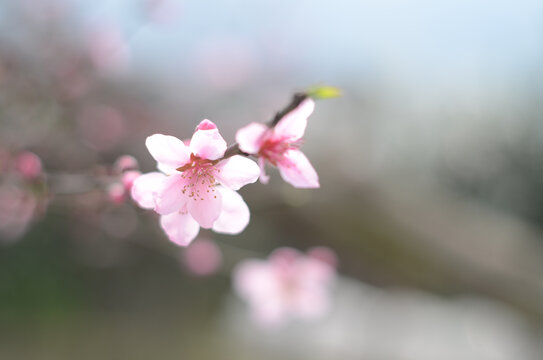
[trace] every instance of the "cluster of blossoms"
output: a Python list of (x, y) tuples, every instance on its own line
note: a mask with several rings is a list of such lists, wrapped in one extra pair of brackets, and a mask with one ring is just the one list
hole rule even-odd
[(129, 155), (123, 155), (116, 160), (113, 166), (113, 175), (119, 179), (109, 184), (107, 191), (109, 201), (115, 204), (123, 204), (130, 192), (135, 179), (141, 175), (138, 162), (135, 158)]
[(285, 247), (275, 250), (267, 260), (249, 259), (241, 262), (234, 271), (234, 288), (240, 297), (248, 303), (255, 321), (259, 324), (266, 326), (280, 325), (290, 318), (298, 318), (305, 319), (322, 317), (327, 312), (330, 306), (330, 289), (334, 282), (336, 275), (336, 256), (329, 248), (319, 247), (309, 249), (305, 255), (294, 249)]
[[(295, 108), (270, 125), (252, 123), (238, 131), (236, 135), (237, 146), (227, 150), (227, 144), (220, 134), (216, 125), (207, 119), (200, 122), (191, 139), (184, 142), (176, 137), (160, 134), (149, 136), (146, 141), (146, 146), (153, 158), (157, 161), (160, 172), (153, 172), (142, 175), (135, 179), (131, 188), (131, 197), (144, 209), (154, 209), (160, 216), (160, 224), (170, 240), (176, 244), (186, 246), (198, 235), (200, 227), (221, 233), (238, 234), (248, 225), (250, 216), (249, 208), (237, 192), (242, 186), (255, 182), (260, 176), (261, 182), (265, 183), (269, 180), (263, 169), (266, 163), (277, 166), (283, 179), (298, 188), (319, 188), (318, 176), (306, 157), (299, 149), (309, 116), (314, 108), (314, 101), (306, 97)], [(257, 157), (259, 165), (249, 158), (250, 154)]]
[[(161, 134), (150, 135), (146, 141), (146, 147), (157, 162), (158, 172), (143, 174), (135, 179), (131, 188), (131, 196), (142, 208), (153, 209), (159, 214), (161, 227), (173, 243), (183, 246), (189, 245), (198, 234), (200, 228), (211, 229), (219, 233), (238, 234), (248, 225), (250, 216), (249, 208), (237, 191), (245, 185), (255, 182), (259, 177), (262, 184), (270, 181), (264, 170), (267, 164), (277, 167), (283, 180), (298, 188), (319, 188), (318, 175), (304, 154), (299, 150), (309, 117), (314, 109), (314, 101), (306, 96), (301, 96), (286, 113), (279, 113), (270, 124), (252, 123), (238, 130), (236, 134), (237, 143), (229, 148), (214, 123), (206, 119), (200, 122), (190, 140), (183, 141), (175, 137)], [(242, 261), (235, 269), (233, 275), (235, 289), (239, 296), (248, 303), (254, 318), (260, 325), (278, 325), (290, 318), (312, 318), (324, 315), (330, 307), (330, 290), (336, 276), (336, 256), (329, 248), (311, 248), (305, 255), (291, 248), (281, 248), (273, 252), (267, 261), (253, 259)], [(222, 260), (221, 252), (212, 241), (201, 239), (185, 251), (184, 262), (187, 268), (196, 275), (209, 275), (218, 269)], [(254, 162), (250, 157), (256, 157), (258, 164)]]

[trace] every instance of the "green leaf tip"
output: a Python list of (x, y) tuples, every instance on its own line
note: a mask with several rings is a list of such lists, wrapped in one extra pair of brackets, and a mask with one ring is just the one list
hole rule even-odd
[(325, 99), (329, 99), (339, 97), (343, 94), (340, 88), (331, 86), (316, 86), (309, 88), (306, 92), (307, 96), (315, 100)]

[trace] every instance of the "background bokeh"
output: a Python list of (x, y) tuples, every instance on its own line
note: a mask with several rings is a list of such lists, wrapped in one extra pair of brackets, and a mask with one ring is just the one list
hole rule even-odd
[[(106, 0), (5, 0), (0, 3), (0, 295), (0, 359), (400, 359), (542, 359), (543, 322), (543, 66), (543, 3), (535, 0), (286, 1)], [(181, 261), (184, 251), (167, 241), (154, 216), (127, 201), (120, 205), (108, 202), (105, 189), (113, 162), (124, 153), (137, 157), (143, 171), (153, 171), (155, 163), (143, 145), (148, 134), (165, 133), (188, 139), (199, 121), (207, 117), (216, 123), (227, 141), (232, 143), (236, 129), (252, 121), (267, 121), (288, 103), (292, 94), (315, 84), (330, 84), (344, 89), (342, 98), (318, 102), (307, 129), (303, 148), (320, 175), (320, 190), (297, 190), (284, 183), (274, 170), (270, 185), (252, 184), (240, 190), (251, 210), (251, 223), (243, 233), (233, 237), (202, 231), (200, 236), (215, 240), (225, 259), (217, 275), (197, 277)], [(252, 323), (245, 304), (231, 290), (230, 270), (241, 260), (250, 257), (263, 258), (280, 245), (304, 250), (315, 245), (326, 245), (338, 253), (340, 278), (334, 288), (332, 311), (324, 319), (292, 322), (278, 329), (263, 329)], [(17, 191), (1, 160), (23, 150), (39, 154), (45, 168), (49, 195), (38, 189), (35, 202), (9, 202)]]

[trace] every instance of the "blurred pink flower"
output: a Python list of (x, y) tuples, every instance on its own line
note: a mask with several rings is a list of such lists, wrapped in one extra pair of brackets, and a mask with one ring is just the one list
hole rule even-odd
[(114, 168), (114, 172), (119, 174), (129, 170), (136, 170), (140, 167), (139, 166), (137, 159), (130, 155), (122, 155), (116, 160), (113, 166)]
[(95, 27), (89, 32), (87, 40), (89, 55), (94, 65), (100, 70), (104, 70), (108, 71), (121, 69), (128, 64), (130, 57), (130, 49), (119, 28), (113, 24), (102, 24)]
[(325, 263), (335, 268), (337, 267), (338, 263), (337, 255), (330, 248), (323, 246), (312, 247), (312, 248), (308, 249), (307, 254), (308, 256)]
[(104, 151), (112, 148), (118, 144), (127, 134), (127, 127), (126, 120), (121, 112), (114, 107), (102, 105), (90, 105), (83, 108), (83, 110), (78, 114), (77, 119), (78, 129), (85, 142), (91, 147), (96, 150)]
[(336, 276), (335, 267), (314, 257), (305, 255), (292, 248), (279, 248), (272, 253), (267, 260), (248, 259), (242, 262), (235, 268), (233, 274), (234, 288), (238, 295), (248, 303), (254, 318), (260, 324), (266, 326), (273, 326), (281, 324), (290, 318), (316, 318), (325, 315), (330, 308), (330, 290)]
[(285, 181), (298, 188), (319, 188), (318, 175), (307, 158), (299, 149), (307, 124), (307, 120), (314, 109), (314, 101), (306, 98), (298, 107), (287, 114), (272, 128), (260, 123), (253, 122), (237, 131), (236, 139), (241, 150), (250, 154), (257, 155), (261, 169), (260, 182), (267, 183), (269, 179), (265, 172), (265, 166), (266, 162), (278, 167), (280, 174)]
[(125, 199), (126, 193), (125, 187), (121, 183), (117, 182), (116, 182), (109, 185), (107, 191), (108, 200), (112, 203), (116, 205), (119, 205), (123, 203)]
[(132, 187), (134, 182), (141, 174), (141, 172), (133, 170), (131, 171), (126, 171), (122, 174), (121, 181), (123, 186), (126, 191), (130, 191)]
[(38, 206), (38, 201), (31, 193), (19, 187), (10, 185), (0, 185), (0, 237), (5, 240), (12, 241), (23, 235), (31, 222)]
[(222, 254), (218, 246), (211, 240), (203, 238), (199, 238), (189, 247), (184, 251), (182, 260), (186, 267), (194, 274), (200, 276), (207, 276), (216, 272), (222, 264)]
[(35, 179), (41, 176), (43, 169), (41, 160), (36, 154), (26, 151), (18, 154), (15, 160), (15, 169), (23, 178), (28, 179)]
[(234, 191), (249, 183), (256, 182), (260, 171), (254, 162), (242, 156), (237, 155), (221, 160), (227, 147), (215, 124), (208, 120), (203, 120), (198, 126), (188, 146), (176, 137), (158, 134), (147, 137), (146, 146), (153, 157), (158, 163), (158, 168), (165, 174), (154, 172), (142, 175), (136, 179), (132, 188), (132, 197), (142, 208), (152, 208), (161, 215), (161, 226), (172, 242), (185, 247), (196, 237), (200, 227), (213, 229), (218, 232), (234, 234), (241, 232), (249, 222), (249, 209), (239, 194)]

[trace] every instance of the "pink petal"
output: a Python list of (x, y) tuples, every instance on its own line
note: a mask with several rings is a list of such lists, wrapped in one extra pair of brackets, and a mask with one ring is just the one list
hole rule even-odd
[(161, 134), (155, 134), (146, 138), (146, 143), (147, 149), (157, 162), (175, 168), (181, 167), (190, 161), (190, 150), (182, 141), (175, 137)]
[(125, 192), (125, 187), (120, 183), (116, 182), (111, 184), (110, 184), (107, 189), (107, 194), (108, 200), (112, 203), (116, 205), (122, 204), (125, 200), (126, 190)]
[(264, 299), (258, 304), (254, 304), (252, 308), (252, 315), (256, 323), (261, 326), (264, 327), (274, 328), (277, 327), (286, 321), (288, 316), (288, 309), (283, 302), (280, 301), (276, 298), (267, 298), (269, 299)]
[(215, 125), (214, 129), (210, 124), (214, 124), (210, 121), (206, 119), (201, 124), (205, 122), (201, 129), (197, 128), (196, 132), (193, 135), (190, 142), (190, 148), (193, 154), (203, 159), (214, 160), (221, 158), (226, 150), (227, 145)]
[(254, 122), (238, 130), (236, 134), (236, 140), (241, 150), (249, 154), (257, 154), (265, 139), (266, 135), (270, 133), (270, 129), (265, 125), (261, 123)]
[(200, 276), (206, 276), (215, 273), (221, 266), (223, 259), (222, 253), (219, 247), (211, 240), (203, 238), (200, 238), (184, 251), (183, 261), (187, 268), (194, 274)]
[(123, 155), (119, 157), (118, 157), (113, 166), (115, 172), (117, 173), (121, 173), (125, 171), (134, 170), (138, 170), (139, 166), (137, 159), (130, 155)]
[(258, 324), (264, 326), (272, 326), (277, 325), (284, 321), (287, 314), (281, 291), (281, 284), (278, 279), (271, 270), (269, 265), (266, 261), (252, 260), (245, 260), (238, 264), (234, 270), (233, 275), (234, 288), (239, 296), (247, 302), (250, 307), (252, 315)]
[(268, 174), (267, 176), (265, 169), (266, 161), (264, 158), (260, 157), (258, 160), (258, 162), (260, 169), (260, 181), (262, 184), (266, 184), (268, 183), (270, 178)]
[(185, 182), (181, 175), (172, 175), (164, 178), (157, 193), (154, 210), (161, 215), (165, 215), (179, 211), (186, 205), (186, 197), (182, 194), (182, 189)]
[(157, 163), (157, 169), (163, 173), (167, 175), (171, 175), (179, 173), (176, 169), (177, 169), (176, 167), (164, 164), (165, 163)]
[(327, 247), (323, 246), (316, 246), (308, 249), (307, 253), (308, 257), (322, 262), (328, 265), (333, 268), (337, 268), (338, 264), (338, 258), (335, 252), (331, 249)]
[(286, 266), (290, 266), (302, 257), (302, 253), (296, 249), (289, 247), (281, 247), (276, 249), (269, 255), (268, 259), (270, 265), (276, 268), (282, 268)]
[(194, 219), (199, 223), (201, 227), (208, 229), (212, 227), (214, 222), (219, 218), (221, 211), (222, 204), (221, 193), (218, 191), (213, 191), (208, 193), (206, 185), (202, 185), (194, 188), (194, 193), (199, 195), (190, 197), (187, 200), (187, 204), (189, 212)]
[(270, 295), (270, 289), (269, 284), (272, 280), (266, 261), (250, 259), (241, 262), (234, 268), (233, 275), (233, 282), (234, 288), (239, 295), (246, 300), (250, 300), (252, 299), (259, 300)]
[(198, 130), (210, 130), (217, 129), (217, 127), (214, 123), (207, 119), (203, 119), (196, 128)]
[(291, 307), (292, 312), (299, 317), (308, 318), (318, 318), (324, 316), (330, 311), (331, 305), (327, 288), (321, 286), (312, 288), (312, 287), (300, 289), (297, 294), (292, 300)]
[(215, 176), (221, 184), (233, 190), (237, 190), (246, 184), (253, 183), (257, 180), (260, 174), (260, 167), (253, 161), (240, 155), (236, 155), (220, 162), (216, 166), (217, 171)]
[(337, 272), (335, 268), (319, 260), (307, 256), (298, 262), (297, 271), (300, 275), (304, 277), (305, 281), (314, 285), (316, 284), (319, 286), (330, 284), (335, 280)]
[(157, 193), (160, 189), (165, 178), (166, 178), (164, 174), (156, 172), (152, 172), (150, 173), (144, 174), (136, 178), (133, 183), (131, 190), (131, 196), (134, 201), (141, 207), (147, 209), (153, 209), (155, 206), (155, 197)]
[(292, 149), (285, 152), (282, 159), (278, 164), (278, 168), (283, 179), (292, 185), (297, 188), (319, 188), (319, 183), (318, 176), (316, 172), (305, 155), (301, 151)]
[(134, 170), (130, 170), (124, 172), (121, 177), (121, 181), (126, 190), (129, 191), (133, 185), (134, 181), (140, 176), (141, 176), (141, 172)]
[(281, 137), (290, 139), (291, 140), (296, 140), (301, 138), (304, 134), (308, 118), (314, 110), (315, 104), (312, 99), (308, 98), (302, 102), (299, 106), (284, 116), (274, 128), (275, 134)]
[(161, 226), (170, 240), (174, 243), (181, 246), (186, 246), (190, 244), (193, 239), (197, 236), (200, 228), (198, 224), (188, 213), (175, 212), (171, 214), (161, 216), (160, 221)]
[(217, 187), (222, 197), (222, 209), (219, 218), (214, 223), (212, 229), (218, 233), (237, 234), (243, 231), (248, 224), (250, 219), (250, 212), (248, 207), (241, 196), (236, 192), (227, 188), (221, 187)]

